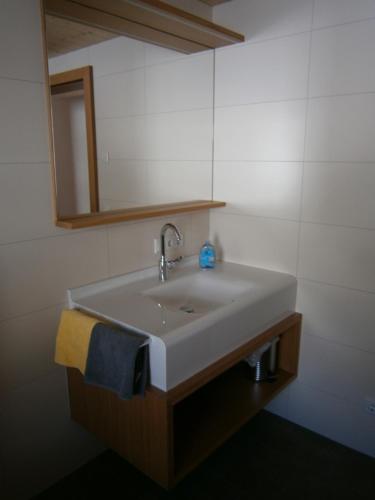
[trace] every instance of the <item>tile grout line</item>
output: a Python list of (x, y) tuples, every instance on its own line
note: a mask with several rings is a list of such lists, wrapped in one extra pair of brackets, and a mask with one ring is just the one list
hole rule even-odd
[(46, 165), (50, 165), (49, 160), (33, 161), (4, 161), (0, 160), (0, 167), (3, 166), (11, 165), (15, 167), (18, 165), (19, 166), (25, 168), (25, 164), (30, 166), (30, 168), (35, 167), (40, 167), (41, 165), (45, 166)]
[(327, 26), (313, 27), (314, 18), (312, 19), (311, 26), (309, 29), (278, 35), (268, 37), (252, 41), (253, 40), (246, 40), (240, 44), (232, 45), (218, 48), (218, 53), (225, 52), (232, 50), (237, 50), (235, 48), (252, 46), (277, 40), (295, 37), (312, 32), (327, 30), (334, 28), (338, 28), (344, 26), (372, 21), (375, 21), (375, 16), (370, 16), (365, 18), (328, 25)]
[[(298, 380), (294, 381), (301, 385), (306, 387), (330, 396), (339, 401), (344, 402), (351, 406), (353, 409), (358, 411), (358, 405), (353, 399), (341, 396), (335, 393), (322, 389), (321, 388), (305, 382), (301, 382), (301, 381), (297, 379)], [(325, 437), (328, 437), (323, 434), (321, 434)]]
[(341, 228), (346, 229), (352, 229), (369, 232), (375, 232), (375, 227), (370, 227), (356, 226), (340, 224), (331, 223), (316, 221), (312, 221), (301, 218), (292, 219), (290, 218), (255, 214), (236, 211), (229, 208), (218, 208), (215, 213), (222, 215), (238, 216), (243, 217), (247, 217), (257, 219), (264, 219), (278, 221), (282, 221), (294, 223), (298, 224), (300, 222), (306, 224), (317, 226), (324, 226)]
[[(312, 95), (308, 95), (300, 97), (295, 97), (263, 100), (253, 101), (248, 101), (244, 102), (220, 105), (216, 106), (217, 109), (225, 110), (226, 109), (249, 107), (252, 106), (270, 104), (280, 104), (293, 102), (297, 102), (307, 100), (332, 99), (332, 98), (364, 96), (372, 96), (375, 94), (375, 90), (367, 90), (363, 91), (348, 92), (327, 94)], [(183, 111), (195, 111), (197, 109), (188, 109)], [(171, 112), (164, 112), (159, 114), (173, 113)], [(175, 111), (175, 113), (182, 112), (182, 111)], [(135, 116), (141, 116), (140, 114)], [(207, 109), (205, 108), (199, 108), (202, 109)]]
[(307, 282), (330, 287), (337, 288), (344, 290), (348, 290), (372, 296), (375, 295), (375, 289), (374, 291), (352, 287), (349, 286), (332, 283), (324, 282), (325, 281), (316, 280), (302, 276), (297, 276), (297, 280), (300, 281), (305, 281)]
[(76, 235), (86, 234), (92, 232), (105, 230), (106, 225), (100, 226), (82, 228), (72, 230), (68, 230), (60, 228), (56, 228), (64, 233), (59, 234), (42, 236), (34, 238), (17, 240), (3, 243), (0, 243), (0, 248), (12, 245), (23, 244), (31, 242), (47, 240), (65, 237), (72, 237)]
[(19, 319), (24, 318), (28, 316), (33, 315), (44, 312), (46, 311), (64, 307), (67, 305), (67, 301), (63, 301), (65, 302), (59, 302), (45, 307), (20, 314), (15, 315), (3, 318), (0, 319), (0, 326), (5, 323)]
[(306, 334), (306, 336), (319, 339), (323, 342), (327, 343), (331, 345), (338, 345), (347, 348), (352, 349), (356, 351), (368, 354), (374, 357), (374, 362), (375, 360), (375, 352), (373, 351), (367, 350), (351, 344), (348, 344), (339, 340), (334, 340), (326, 338), (320, 335), (315, 334), (304, 331), (304, 337)]
[(123, 115), (107, 116), (103, 116), (97, 115), (96, 119), (101, 121), (110, 120), (121, 120), (133, 118), (145, 118), (159, 116), (173, 115), (186, 113), (191, 113), (201, 111), (211, 111), (211, 107), (209, 106), (186, 108), (177, 109), (173, 110), (161, 111), (146, 113), (138, 113)]
[(182, 56), (177, 56), (167, 60), (161, 62), (149, 64), (144, 63), (144, 64), (139, 66), (135, 66), (131, 68), (97, 75), (95, 79), (102, 79), (111, 77), (115, 76), (124, 75), (130, 73), (148, 69), (148, 68), (163, 67), (161, 66), (171, 65), (177, 62), (186, 61), (186, 56), (188, 56), (190, 60), (193, 59), (197, 59), (207, 57), (206, 53), (201, 53), (197, 53), (187, 54), (182, 54)]
[(32, 80), (19, 78), (11, 77), (4, 76), (0, 75), (0, 81), (3, 80), (18, 82), (27, 83), (38, 85), (43, 85), (45, 84), (44, 80)]
[(211, 199), (214, 200), (214, 186), (215, 164), (215, 115), (216, 117), (215, 110), (215, 105), (216, 97), (215, 99), (216, 85), (216, 48), (213, 51), (213, 83), (212, 88), (213, 86), (212, 107), (212, 151), (211, 156), (212, 154), (211, 171)]
[(373, 21), (375, 20), (375, 16), (370, 16), (368, 17), (359, 19), (330, 25), (317, 27), (316, 28), (312, 27), (312, 31), (319, 31), (328, 30), (334, 28), (338, 28), (344, 26), (345, 26)]
[(303, 201), (304, 185), (305, 169), (305, 165), (304, 160), (306, 156), (307, 140), (308, 130), (309, 104), (310, 102), (308, 98), (310, 90), (311, 65), (312, 53), (312, 43), (313, 31), (312, 31), (314, 19), (315, 11), (315, 0), (312, 1), (311, 24), (311, 29), (310, 33), (308, 57), (307, 72), (306, 93), (307, 97), (305, 109), (305, 125), (304, 130), (303, 153), (302, 170), (301, 174), (300, 187), (299, 212), (299, 218), (297, 235), (296, 258), (296, 276), (298, 276), (300, 265), (302, 222)]
[[(375, 157), (373, 161), (353, 160), (348, 161), (340, 160), (306, 160), (302, 159), (298, 160), (279, 160), (271, 159), (273, 160), (253, 159), (242, 159), (238, 160), (230, 159), (215, 160), (216, 163), (255, 163), (278, 164), (300, 164), (304, 163), (313, 164), (344, 164), (367, 165), (375, 165)], [(131, 161), (145, 161), (143, 160), (128, 160)], [(191, 160), (194, 161), (208, 161), (206, 160)], [(175, 160), (163, 160), (166, 161), (177, 161)], [(148, 160), (151, 161), (161, 161), (159, 160)], [(183, 160), (176, 160), (179, 161), (185, 161)]]
[[(315, 0), (312, 0), (310, 32), (309, 41), (308, 59), (306, 71), (307, 72), (306, 89), (305, 119), (304, 134), (301, 170), (300, 186), (299, 209), (299, 218), (297, 231), (296, 248), (296, 255), (295, 270), (297, 283), (296, 290), (296, 295), (298, 292), (298, 272), (300, 257), (300, 250), (301, 230), (302, 226), (301, 222), (302, 214), (303, 192), (304, 174), (304, 163), (306, 147), (309, 102), (308, 98), (309, 94), (310, 74), (311, 68), (312, 38), (312, 30), (314, 21), (315, 5)], [(290, 419), (292, 416), (291, 408), (293, 397), (289, 386), (289, 391), (287, 399), (287, 414)], [(296, 296), (296, 306), (297, 304), (297, 294)], [(303, 323), (302, 328), (301, 334), (303, 331)]]
[(10, 162), (0, 160), (0, 168), (7, 166), (17, 167), (18, 166), (23, 168), (27, 165), (31, 168), (43, 166), (45, 167), (50, 165), (49, 161), (39, 161), (41, 162), (35, 161), (19, 161), (21, 162), (9, 161)]

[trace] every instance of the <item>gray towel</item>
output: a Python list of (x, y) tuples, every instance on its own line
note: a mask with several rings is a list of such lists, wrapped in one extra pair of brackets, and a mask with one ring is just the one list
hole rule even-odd
[(105, 388), (110, 390), (116, 392), (121, 399), (129, 399), (135, 394), (144, 395), (146, 386), (148, 379), (148, 369), (149, 365), (148, 352), (148, 345), (140, 347), (148, 337), (126, 330), (121, 330), (98, 322), (94, 327), (91, 336), (85, 373), (85, 382)]

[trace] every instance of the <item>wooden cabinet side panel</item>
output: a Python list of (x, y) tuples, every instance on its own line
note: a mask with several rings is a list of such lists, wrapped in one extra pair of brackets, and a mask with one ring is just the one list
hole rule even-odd
[(296, 375), (298, 371), (299, 352), (300, 344), (300, 338), (301, 330), (302, 318), (303, 317), (299, 316), (299, 321), (283, 334), (280, 339), (278, 364), (279, 368), (288, 372)]
[(145, 398), (135, 397), (127, 401), (119, 399), (115, 394), (105, 389), (86, 384), (80, 372), (72, 368), (67, 368), (72, 418), (91, 432), (107, 445), (162, 486), (168, 487), (172, 480), (170, 474), (172, 470), (171, 415), (171, 410), (165, 399), (152, 391), (147, 391)]

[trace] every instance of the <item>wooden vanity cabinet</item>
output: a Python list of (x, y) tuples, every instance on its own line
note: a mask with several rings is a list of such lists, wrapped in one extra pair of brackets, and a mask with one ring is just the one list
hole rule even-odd
[[(135, 397), (128, 401), (121, 400), (113, 392), (84, 383), (83, 375), (76, 369), (68, 368), (68, 380), (72, 418), (164, 488), (168, 489), (172, 487), (234, 433), (269, 402), (297, 376), (301, 322), (301, 314), (293, 313), (234, 351), (226, 355), (208, 367), (166, 393), (152, 386), (147, 390), (145, 398)], [(253, 383), (248, 365), (242, 360), (262, 345), (279, 335), (277, 380), (270, 382)]]

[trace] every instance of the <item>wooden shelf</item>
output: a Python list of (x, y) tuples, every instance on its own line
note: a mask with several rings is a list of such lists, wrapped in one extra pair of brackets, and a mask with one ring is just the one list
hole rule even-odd
[(59, 218), (55, 222), (56, 225), (67, 229), (76, 229), (81, 228), (115, 223), (148, 218), (159, 217), (188, 212), (217, 208), (225, 206), (225, 202), (204, 200), (197, 200), (178, 203), (174, 203), (159, 205), (152, 205), (143, 207), (139, 207), (87, 214)]
[(226, 28), (199, 17), (159, 0), (43, 0), (46, 14), (59, 18), (79, 23), (118, 35), (126, 36), (158, 45), (184, 53), (193, 53), (237, 43), (244, 41), (244, 36)]
[(264, 382), (256, 383), (252, 381), (249, 367), (246, 363), (241, 362), (179, 403), (174, 408), (174, 446), (175, 474), (178, 479), (182, 478), (224, 442), (261, 409), (296, 377), (292, 374), (279, 370), (277, 379), (273, 382)]

